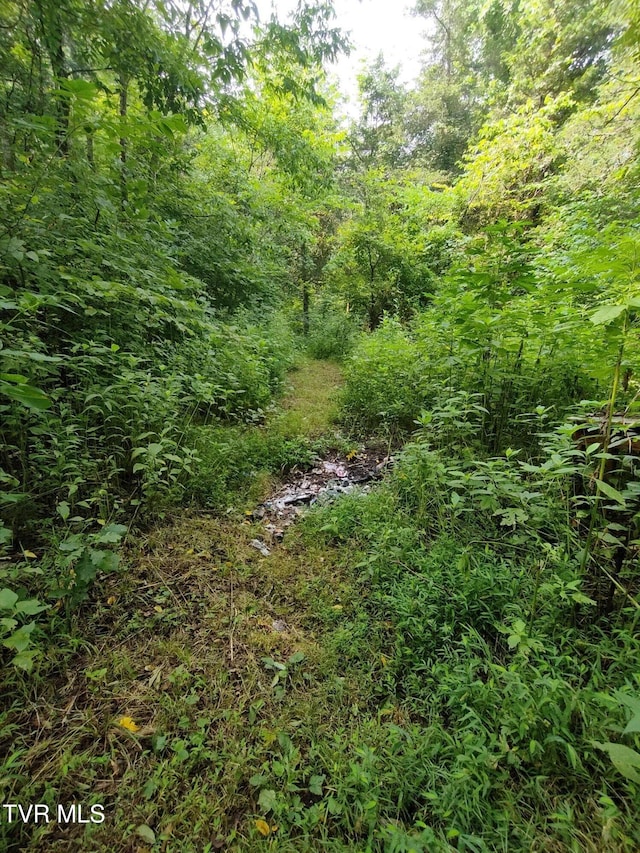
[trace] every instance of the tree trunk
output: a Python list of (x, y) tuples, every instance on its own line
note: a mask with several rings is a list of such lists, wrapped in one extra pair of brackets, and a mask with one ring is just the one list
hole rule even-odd
[(121, 170), (120, 175), (121, 197), (121, 210), (123, 210), (128, 200), (127, 179), (127, 143), (126, 132), (124, 126), (127, 117), (128, 103), (128, 77), (122, 72), (119, 77), (119, 114), (122, 122), (121, 129), (121, 134), (119, 142), (120, 146), (120, 152)]
[[(40, 24), (56, 87), (59, 88), (68, 77), (63, 42), (63, 28), (61, 10), (57, 3), (47, 3), (39, 2)], [(55, 135), (58, 153), (65, 158), (68, 154), (69, 148), (68, 138), (70, 114), (70, 101), (68, 94), (56, 95), (56, 130)]]
[(309, 333), (309, 305), (310, 297), (308, 284), (306, 281), (303, 285), (302, 293), (303, 307), (303, 333), (306, 337)]

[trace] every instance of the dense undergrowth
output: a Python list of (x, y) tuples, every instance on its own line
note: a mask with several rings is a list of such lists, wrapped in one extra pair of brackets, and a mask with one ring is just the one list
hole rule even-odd
[[(609, 588), (606, 576), (585, 580), (580, 571), (580, 553), (585, 544), (567, 529), (567, 482), (574, 462), (569, 444), (554, 466), (520, 466), (516, 460), (468, 458), (461, 445), (437, 446), (438, 427), (432, 423), (402, 453), (390, 481), (371, 495), (348, 498), (312, 516), (307, 523), (308, 535), (350, 553), (358, 614), (346, 627), (340, 651), (347, 661), (370, 662), (379, 670), (369, 692), (381, 715), (374, 735), (364, 726), (358, 733), (355, 768), (368, 781), (370, 830), (382, 850), (399, 850), (634, 850), (639, 843), (634, 818), (638, 794), (633, 768), (638, 703), (637, 636), (628, 626), (638, 624), (637, 604), (621, 596), (616, 620), (603, 611)], [(381, 724), (402, 709), (403, 725)], [(453, 426), (446, 419), (439, 423), (450, 440)], [(557, 442), (549, 456), (562, 454)]]
[[(640, 794), (639, 555), (640, 175), (640, 9), (636, 0), (557, 2), (416, 1), (415, 12), (431, 19), (430, 53), (412, 90), (379, 58), (360, 77), (361, 116), (339, 128), (321, 63), (345, 45), (326, 3), (301, 5), (286, 28), (273, 18), (249, 33), (242, 20), (256, 21), (252, 3), (8, 0), (1, 11), (0, 186), (0, 593), (2, 790), (12, 803), (105, 803), (109, 819), (93, 826), (0, 821), (3, 850), (120, 850), (439, 851), (636, 851)], [(308, 468), (329, 449), (353, 457), (365, 441), (392, 459), (384, 482), (316, 509), (265, 552), (251, 543), (266, 532), (250, 513), (283, 475)]]

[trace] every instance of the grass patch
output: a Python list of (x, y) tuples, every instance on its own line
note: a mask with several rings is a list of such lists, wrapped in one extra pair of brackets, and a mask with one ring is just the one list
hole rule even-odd
[[(51, 660), (33, 686), (33, 700), (28, 710), (14, 706), (6, 717), (4, 751), (20, 757), (13, 769), (3, 768), (6, 802), (100, 802), (106, 805), (107, 819), (103, 826), (2, 827), (7, 850), (92, 850), (133, 849), (143, 841), (136, 828), (149, 826), (158, 841), (173, 850), (219, 849), (216, 844), (251, 850), (261, 837), (254, 822), (280, 810), (270, 804), (274, 790), (280, 803), (295, 790), (299, 822), (323, 834), (319, 810), (309, 824), (308, 808), (322, 799), (317, 792), (324, 761), (316, 756), (318, 733), (349, 729), (353, 706), (366, 704), (367, 672), (338, 660), (332, 635), (340, 636), (353, 596), (343, 571), (323, 547), (304, 547), (297, 535), (269, 558), (262, 557), (247, 543), (259, 531), (246, 523), (191, 516), (157, 530), (128, 549), (129, 571), (99, 586), (74, 634), (92, 639), (62, 661)], [(119, 722), (130, 717), (137, 731), (128, 731)]]
[(291, 387), (283, 402), (283, 411), (278, 414), (272, 423), (274, 428), (286, 435), (300, 435), (310, 437), (317, 437), (329, 432), (338, 414), (336, 395), (342, 383), (342, 372), (337, 363), (330, 361), (304, 360), (296, 370), (290, 373)]

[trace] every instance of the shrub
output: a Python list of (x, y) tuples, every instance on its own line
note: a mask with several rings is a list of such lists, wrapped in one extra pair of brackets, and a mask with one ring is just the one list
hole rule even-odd
[(309, 335), (307, 341), (307, 351), (312, 357), (320, 359), (333, 359), (342, 360), (353, 350), (360, 332), (360, 324), (357, 318), (336, 307), (328, 305), (324, 305), (311, 312)]
[(342, 406), (346, 422), (363, 430), (381, 428), (386, 431), (411, 429), (426, 401), (428, 392), (427, 367), (416, 344), (397, 319), (387, 317), (376, 331), (362, 339), (346, 363), (346, 382), (342, 397)]

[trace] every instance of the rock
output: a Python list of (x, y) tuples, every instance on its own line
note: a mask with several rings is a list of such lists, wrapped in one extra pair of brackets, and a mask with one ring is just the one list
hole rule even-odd
[[(268, 533), (271, 541), (274, 542), (278, 542), (282, 540), (284, 536), (284, 530), (280, 527), (278, 527), (272, 523), (268, 523), (265, 527), (266, 532)], [(288, 523), (292, 523), (291, 522), (295, 516), (292, 516)]]
[(350, 475), (346, 468), (342, 465), (336, 462), (325, 461), (322, 463), (322, 467), (325, 472), (332, 474), (340, 478), (346, 478)]
[(261, 553), (265, 557), (270, 556), (271, 552), (264, 542), (258, 539), (254, 539), (250, 541), (250, 545)]

